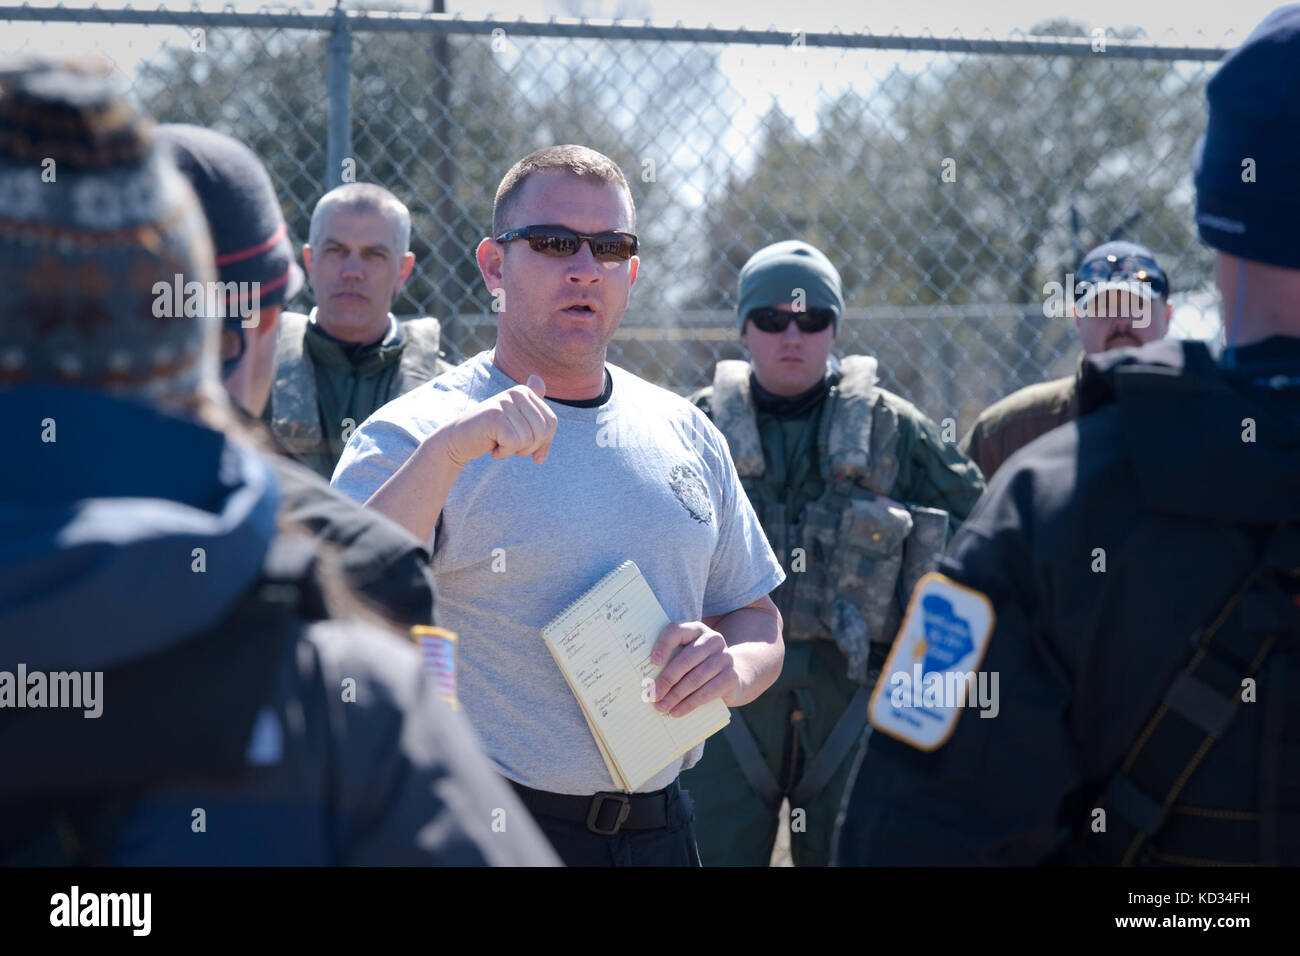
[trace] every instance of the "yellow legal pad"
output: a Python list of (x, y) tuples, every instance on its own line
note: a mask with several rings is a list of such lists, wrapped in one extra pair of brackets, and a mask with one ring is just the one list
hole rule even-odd
[(647, 698), (651, 684), (664, 667), (653, 665), (649, 657), (659, 633), (670, 621), (635, 563), (627, 560), (600, 580), (544, 628), (542, 634), (581, 707), (598, 748), (616, 785), (628, 792), (636, 791), (659, 771), (730, 722), (729, 709), (717, 698), (677, 719), (659, 712)]

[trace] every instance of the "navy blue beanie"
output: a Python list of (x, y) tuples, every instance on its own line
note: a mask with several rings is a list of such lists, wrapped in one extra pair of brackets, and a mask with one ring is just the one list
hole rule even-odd
[[(246, 309), (251, 303), (252, 282), (257, 284), (259, 307), (280, 305), (294, 297), (303, 285), (303, 274), (295, 261), (284, 218), (269, 175), (261, 160), (242, 142), (203, 127), (183, 124), (168, 124), (157, 127), (158, 138), (172, 149), (177, 165), (192, 185), (207, 218), (215, 250), (219, 282), (237, 284)], [(239, 311), (228, 301), (224, 326), (244, 339)], [(238, 356), (223, 362), (223, 377), (228, 377), (240, 360)]]
[(1300, 3), (1275, 10), (1225, 59), (1207, 86), (1209, 117), (1206, 133), (1197, 148), (1193, 164), (1196, 193), (1196, 219), (1201, 240), (1214, 248), (1240, 257), (1290, 269), (1300, 269), (1300, 238), (1296, 237), (1300, 214)]

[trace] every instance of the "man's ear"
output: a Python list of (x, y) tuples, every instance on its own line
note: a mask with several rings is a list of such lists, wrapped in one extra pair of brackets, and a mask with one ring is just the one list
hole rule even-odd
[(305, 244), (302, 248), (303, 266), (306, 273), (310, 276), (311, 270), (312, 251), (310, 245)]
[(400, 265), (398, 289), (400, 289), (406, 282), (412, 273), (415, 257), (413, 253), (409, 251), (402, 257)]
[(485, 238), (477, 246), (475, 256), (482, 277), (489, 292), (495, 294), (495, 290), (502, 287), (502, 270), (505, 251), (504, 245), (490, 238)]

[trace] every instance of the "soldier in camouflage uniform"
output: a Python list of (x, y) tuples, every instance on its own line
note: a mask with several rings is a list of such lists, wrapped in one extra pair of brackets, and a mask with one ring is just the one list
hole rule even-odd
[(823, 254), (803, 242), (786, 240), (757, 251), (741, 271), (738, 316), (751, 362), (719, 361), (713, 385), (692, 397), (726, 436), (743, 485), (788, 576), (772, 595), (783, 615), (786, 656), (781, 678), (755, 702), (732, 711), (732, 724), (707, 746), (702, 761), (681, 778), (696, 800), (698, 844), (703, 864), (767, 865), (772, 852), (782, 797), (790, 800), (792, 852), (796, 865), (824, 865), (829, 861), (834, 823), (857, 745), (865, 733), (868, 693), (898, 626), (906, 596), (918, 578), (933, 567), (947, 540), (984, 490), (980, 473), (916, 406), (878, 386), (875, 357), (829, 358), (843, 303), (839, 273)]
[(412, 271), (415, 256), (409, 250), (410, 212), (391, 192), (374, 184), (349, 183), (328, 192), (313, 211), (308, 244), (302, 253), (317, 305), (309, 314), (286, 312), (281, 315), (275, 353), (276, 372), (270, 401), (263, 417), (282, 446), (328, 481), (352, 431), (381, 406), (453, 367), (440, 354), (440, 322), (424, 316), (399, 322), (390, 311), (392, 302)]

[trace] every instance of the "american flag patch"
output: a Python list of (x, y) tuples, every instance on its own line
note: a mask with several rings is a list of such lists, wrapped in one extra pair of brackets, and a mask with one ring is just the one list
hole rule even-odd
[(420, 648), (423, 667), (433, 680), (439, 696), (454, 709), (459, 709), (456, 675), (456, 657), (457, 633), (442, 628), (431, 626), (412, 626), (411, 633)]

